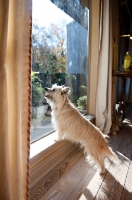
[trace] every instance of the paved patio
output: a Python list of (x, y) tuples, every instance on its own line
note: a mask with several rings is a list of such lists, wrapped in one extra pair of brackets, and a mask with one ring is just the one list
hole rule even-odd
[(31, 120), (31, 127), (30, 132), (31, 130), (31, 136), (30, 141), (32, 144), (32, 142), (37, 140), (42, 137), (51, 132), (54, 130), (51, 120), (51, 116), (44, 116), (44, 118), (34, 119)]

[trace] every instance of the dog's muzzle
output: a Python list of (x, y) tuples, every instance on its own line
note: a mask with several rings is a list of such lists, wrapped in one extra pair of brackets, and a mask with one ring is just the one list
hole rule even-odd
[(45, 97), (50, 98), (51, 98), (52, 94), (51, 96), (51, 91), (52, 89), (45, 87), (45, 92), (46, 90), (45, 95)]

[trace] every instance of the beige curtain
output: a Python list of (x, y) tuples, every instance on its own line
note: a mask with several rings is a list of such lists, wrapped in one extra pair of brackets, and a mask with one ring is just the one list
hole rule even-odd
[(28, 199), (28, 170), (29, 134), (29, 122), (30, 124), (29, 115), (29, 86), (29, 44), (30, 28), (29, 24), (30, 14), (30, 4), (29, 0), (0, 0), (0, 200), (24, 200)]
[(111, 101), (112, 95), (111, 97), (112, 85), (112, 26), (111, 1), (109, 0), (102, 0), (101, 3), (101, 7), (100, 34), (100, 42), (98, 64), (98, 78), (97, 85), (96, 104), (96, 126), (105, 134), (109, 134), (110, 129), (111, 125)]

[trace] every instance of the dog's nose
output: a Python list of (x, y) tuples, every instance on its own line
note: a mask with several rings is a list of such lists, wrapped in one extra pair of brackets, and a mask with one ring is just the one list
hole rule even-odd
[(48, 91), (48, 88), (47, 87), (43, 88), (47, 91)]

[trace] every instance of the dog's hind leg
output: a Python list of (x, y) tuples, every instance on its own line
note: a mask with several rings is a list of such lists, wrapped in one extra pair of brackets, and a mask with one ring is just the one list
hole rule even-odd
[(104, 159), (97, 157), (98, 158), (94, 158), (95, 163), (97, 164), (100, 169), (100, 175), (103, 175), (105, 172), (105, 168)]

